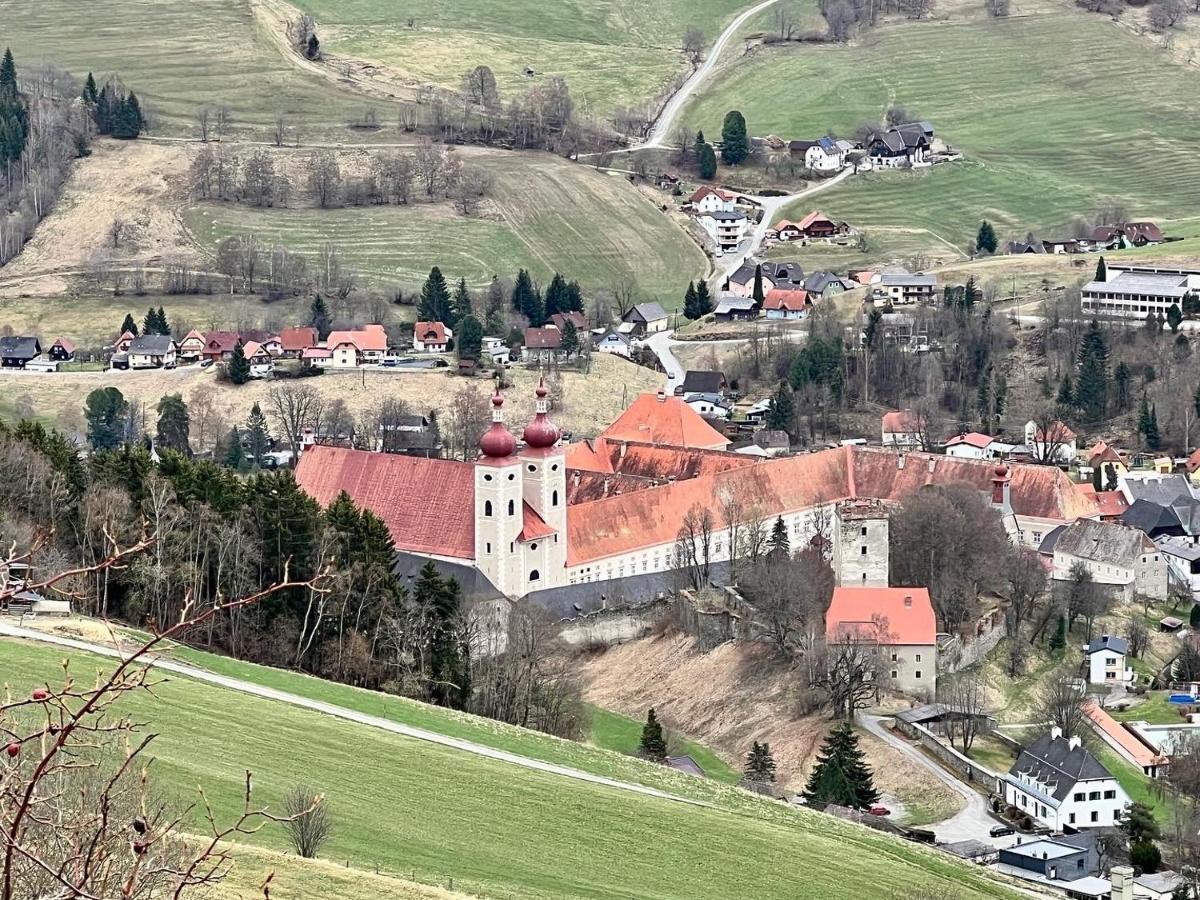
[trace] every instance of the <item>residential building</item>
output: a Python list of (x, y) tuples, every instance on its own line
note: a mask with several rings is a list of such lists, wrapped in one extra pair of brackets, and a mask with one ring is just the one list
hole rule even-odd
[(803, 286), (809, 296), (810, 301), (817, 296), (825, 299), (829, 299), (845, 291), (859, 287), (856, 283), (844, 279), (830, 272), (814, 272), (806, 278)]
[(1119, 523), (1105, 523), (1090, 519), (1080, 519), (1065, 527), (1053, 541), (1053, 579), (1062, 582), (1071, 581), (1073, 568), (1079, 564), (1088, 571), (1094, 583), (1109, 587), (1118, 598), (1127, 602), (1138, 596), (1161, 600), (1166, 599), (1168, 591), (1168, 564), (1163, 553), (1147, 535), (1138, 529)]
[(360, 365), (381, 363), (387, 352), (388, 340), (384, 327), (380, 324), (368, 324), (357, 329), (332, 331), (324, 344), (331, 354), (328, 365), (334, 368), (352, 368)]
[(250, 365), (250, 373), (252, 378), (262, 378), (267, 377), (273, 372), (275, 357), (269, 352), (265, 346), (255, 341), (249, 341), (243, 345), (243, 352), (245, 357)]
[(840, 586), (834, 589), (832, 601), (826, 615), (826, 643), (832, 648), (852, 642), (877, 645), (884, 654), (892, 688), (908, 695), (928, 700), (935, 696), (937, 676), (936, 620), (927, 588), (852, 587)]
[(1092, 483), (1081, 483), (1076, 485), (1076, 489), (1086, 495), (1096, 503), (1099, 513), (1099, 520), (1103, 522), (1119, 522), (1124, 513), (1129, 509), (1129, 505), (1124, 496), (1119, 490), (1109, 491), (1096, 491)]
[(782, 261), (766, 261), (759, 263), (755, 261), (747, 261), (728, 277), (725, 290), (730, 293), (744, 297), (752, 296), (757, 271), (761, 266), (761, 273), (764, 296), (773, 289), (796, 290), (804, 288), (805, 278), (803, 267), (798, 262)]
[(989, 435), (977, 432), (969, 432), (950, 438), (945, 445), (946, 455), (954, 458), (980, 460), (995, 458), (1001, 454), (996, 449), (996, 439)]
[(1055, 830), (1112, 827), (1117, 824), (1130, 800), (1129, 796), (1107, 769), (1084, 747), (1078, 735), (1066, 738), (1059, 727), (1054, 726), (1022, 751), (1004, 779), (1004, 800), (1037, 822)]
[(413, 345), (413, 351), (420, 353), (444, 353), (448, 351), (453, 332), (441, 322), (417, 321), (414, 326)]
[(1101, 225), (1094, 228), (1088, 239), (1091, 245), (1096, 249), (1107, 249), (1116, 250), (1155, 245), (1163, 242), (1164, 237), (1157, 224), (1147, 221), (1120, 223), (1113, 225)]
[(993, 868), (1000, 873), (1036, 884), (1040, 889), (1039, 894), (1048, 889), (1077, 900), (1108, 900), (1111, 886), (1109, 881), (1095, 874), (1095, 869), (1089, 864), (1090, 850), (1058, 839), (1043, 838), (1026, 841), (1019, 838), (1013, 846), (1000, 849), (998, 859)]
[(710, 425), (682, 399), (660, 393), (641, 393), (634, 401), (600, 436), (609, 441), (628, 441), (685, 448), (725, 450), (731, 442)]
[(938, 283), (936, 275), (915, 274), (904, 272), (884, 272), (873, 288), (876, 295), (881, 295), (893, 305), (900, 305), (918, 303), (931, 303), (935, 298)]
[(177, 361), (177, 351), (176, 344), (169, 335), (148, 334), (139, 336), (132, 341), (128, 354), (128, 364), (130, 368), (173, 368)]
[(835, 172), (841, 169), (846, 163), (846, 154), (853, 149), (853, 144), (826, 136), (820, 139), (805, 151), (805, 164), (807, 168), (820, 172)]
[(531, 327), (524, 329), (524, 347), (522, 357), (525, 362), (539, 362), (544, 363), (563, 358), (566, 354), (561, 348), (563, 335), (559, 329), (553, 326), (548, 326), (539, 328)]
[(632, 354), (632, 349), (630, 339), (614, 328), (610, 327), (603, 330), (601, 335), (594, 342), (594, 347), (598, 352), (615, 354), (629, 359)]
[(737, 204), (737, 195), (731, 192), (709, 186), (705, 186), (700, 188), (690, 196), (688, 202), (697, 214), (710, 214), (720, 212), (734, 212)]
[(920, 167), (929, 166), (934, 133), (932, 125), (926, 122), (897, 125), (872, 137), (866, 148), (869, 161), (875, 168)]
[(735, 250), (744, 238), (749, 224), (746, 214), (740, 211), (719, 211), (700, 215), (697, 220), (700, 225), (720, 251), (730, 251)]
[(1084, 651), (1088, 672), (1089, 684), (1126, 687), (1132, 682), (1134, 675), (1132, 666), (1127, 663), (1128, 642), (1123, 638), (1106, 633), (1090, 641)]
[(1091, 727), (1101, 740), (1125, 759), (1142, 770), (1143, 774), (1152, 778), (1160, 777), (1166, 773), (1169, 760), (1156, 749), (1140, 738), (1126, 723), (1118, 722), (1092, 699), (1087, 699), (1081, 706), (1082, 711), (1088, 720)]
[(211, 331), (204, 334), (204, 348), (202, 352), (203, 357), (214, 362), (226, 361), (232, 357), (234, 349), (241, 339), (238, 332), (228, 331)]
[(194, 362), (200, 360), (205, 350), (206, 342), (204, 334), (196, 329), (190, 329), (177, 346), (177, 356), (180, 362)]
[(1078, 455), (1077, 436), (1070, 427), (1058, 420), (1052, 421), (1043, 431), (1043, 426), (1031, 420), (1026, 423), (1024, 431), (1025, 442), (1036, 460), (1063, 465), (1069, 465)]
[(319, 338), (317, 329), (312, 326), (302, 326), (283, 329), (279, 336), (282, 355), (287, 358), (300, 358), (307, 349), (318, 346)]
[(677, 395), (699, 393), (709, 394), (723, 397), (728, 387), (726, 379), (722, 372), (711, 370), (687, 370), (681, 384), (675, 387), (674, 393)]
[(628, 310), (622, 318), (623, 322), (632, 326), (632, 334), (635, 336), (667, 330), (669, 325), (668, 314), (664, 311), (659, 303), (653, 302), (638, 303)]
[(799, 320), (805, 318), (809, 310), (808, 295), (806, 290), (791, 290), (773, 289), (766, 294), (763, 304), (764, 315), (769, 320)]
[(549, 323), (557, 327), (560, 331), (564, 330), (568, 322), (574, 326), (579, 334), (580, 341), (585, 340), (588, 333), (588, 323), (586, 318), (582, 312), (576, 311), (553, 313), (549, 318)]
[(714, 319), (720, 322), (753, 320), (759, 318), (759, 308), (755, 301), (749, 296), (740, 296), (730, 293), (723, 293), (718, 296), (716, 306), (714, 310)]
[(844, 223), (837, 223), (819, 211), (813, 211), (797, 222), (782, 220), (773, 227), (777, 237), (781, 241), (789, 242), (802, 240), (831, 238), (848, 230)]
[(786, 431), (774, 429), (757, 429), (749, 440), (742, 440), (730, 445), (729, 449), (733, 452), (765, 459), (786, 455), (790, 450), (790, 439)]
[(1155, 266), (1133, 266), (1114, 263), (1106, 267), (1106, 280), (1088, 282), (1081, 290), (1081, 309), (1086, 314), (1145, 319), (1149, 313), (1161, 314), (1164, 318), (1172, 305), (1182, 309), (1186, 297), (1200, 293), (1200, 270)]
[(881, 442), (884, 447), (912, 450), (922, 449), (925, 441), (925, 430), (923, 418), (920, 413), (915, 413), (910, 410), (890, 411), (881, 416)]
[(76, 354), (76, 347), (73, 341), (63, 337), (58, 337), (50, 347), (47, 354), (50, 359), (57, 362), (63, 362), (73, 360)]
[(731, 411), (731, 405), (719, 393), (687, 393), (684, 397), (684, 402), (695, 412), (704, 418), (711, 419), (725, 420), (729, 418)]
[(135, 336), (131, 331), (123, 331), (120, 335), (114, 342), (111, 349), (116, 353), (127, 353), (132, 342)]
[(6, 336), (0, 338), (0, 365), (4, 368), (24, 368), (28, 362), (40, 356), (42, 351), (39, 339), (33, 336)]
[(1200, 545), (1187, 537), (1165, 536), (1155, 539), (1155, 544), (1164, 555), (1168, 565), (1170, 584), (1177, 585), (1188, 593), (1194, 602), (1200, 600)]

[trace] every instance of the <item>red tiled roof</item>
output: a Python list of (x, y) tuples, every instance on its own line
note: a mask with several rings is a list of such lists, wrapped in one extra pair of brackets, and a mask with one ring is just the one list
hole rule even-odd
[(69, 339), (62, 337), (58, 337), (51, 346), (59, 346), (66, 352), (69, 354), (75, 352), (76, 345)]
[(565, 462), (568, 470), (628, 475), (659, 481), (682, 480), (756, 464), (760, 461), (744, 454), (697, 448), (669, 447), (637, 442), (623, 442), (599, 437), (590, 441), (581, 441), (568, 445)]
[(994, 438), (988, 435), (976, 432), (971, 432), (953, 437), (946, 442), (946, 447), (956, 446), (961, 444), (965, 444), (980, 449), (984, 449), (994, 442)]
[(1109, 738), (1121, 748), (1124, 753), (1142, 767), (1167, 764), (1167, 757), (1159, 755), (1119, 722), (1115, 720), (1092, 700), (1087, 700), (1082, 704), (1081, 708), (1096, 730)]
[(723, 200), (732, 200), (736, 198), (736, 195), (730, 192), (708, 186), (705, 186), (700, 188), (692, 194), (688, 201), (692, 203), (697, 203), (709, 194), (714, 194)]
[(213, 331), (211, 332), (206, 332), (204, 336), (206, 349), (210, 352), (232, 352), (239, 340), (239, 333), (230, 331)]
[(1195, 472), (1197, 468), (1200, 468), (1200, 449), (1197, 449), (1188, 457), (1185, 463), (1185, 469), (1189, 474)]
[(904, 434), (913, 434), (921, 431), (920, 417), (909, 410), (889, 411), (882, 416), (882, 431), (887, 433)]
[(470, 463), (378, 453), (318, 445), (303, 452), (295, 473), (301, 487), (323, 506), (327, 506), (344, 489), (359, 507), (369, 509), (385, 522), (397, 549), (439, 556), (474, 559), (474, 467)]
[(445, 325), (441, 322), (435, 322), (417, 321), (414, 326), (414, 338), (422, 343), (443, 344), (447, 342)]
[(565, 329), (566, 322), (570, 322), (575, 326), (577, 330), (585, 330), (587, 327), (587, 319), (581, 312), (572, 310), (565, 313), (556, 313), (550, 316), (550, 321), (561, 330)]
[(280, 334), (281, 344), (285, 352), (302, 352), (318, 343), (318, 333), (316, 328), (311, 326), (302, 326), (284, 329)]
[(724, 450), (730, 442), (710, 425), (680, 398), (643, 392), (600, 436), (610, 440), (657, 444), (683, 448), (695, 448)]
[(827, 643), (835, 644), (852, 635), (886, 645), (934, 645), (936, 641), (936, 622), (928, 589), (916, 587), (882, 588), (873, 587), (836, 587), (826, 617)]
[(806, 304), (807, 293), (804, 289), (795, 290), (771, 289), (765, 296), (763, 305), (764, 309), (803, 310)]
[(561, 345), (563, 333), (556, 328), (546, 327), (541, 328), (533, 327), (527, 327), (524, 333), (524, 346), (531, 349), (558, 349)]
[(555, 529), (549, 526), (529, 503), (523, 502), (523, 525), (522, 530), (518, 537), (519, 541), (528, 541), (546, 537), (555, 533)]
[(819, 222), (824, 223), (828, 223), (831, 227), (836, 224), (820, 211), (813, 211), (808, 214), (798, 223), (798, 227), (803, 231), (807, 231), (812, 225)]
[(582, 503), (659, 486), (661, 482), (638, 476), (575, 469), (567, 472), (567, 505)]
[(382, 325), (376, 324), (363, 325), (361, 329), (334, 331), (329, 334), (326, 343), (327, 347), (332, 348), (344, 343), (350, 343), (357, 347), (360, 352), (375, 351), (382, 352), (387, 350), (387, 335)]
[(332, 357), (332, 351), (324, 347), (308, 347), (303, 350), (302, 355), (302, 359), (326, 359)]
[(1129, 504), (1124, 495), (1119, 491), (1096, 491), (1091, 483), (1085, 483), (1075, 485), (1081, 494), (1096, 503), (1101, 519), (1117, 518), (1129, 508)]
[[(1057, 420), (1050, 425), (1051, 439), (1052, 442), (1061, 443), (1068, 443), (1076, 439), (1076, 435), (1067, 425)], [(1035, 435), (1035, 441), (1040, 442), (1045, 442), (1043, 429), (1039, 426), (1036, 430)]]

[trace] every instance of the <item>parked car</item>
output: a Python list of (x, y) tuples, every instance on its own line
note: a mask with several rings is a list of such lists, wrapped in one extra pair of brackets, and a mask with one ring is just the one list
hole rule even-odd
[(200, 368), (207, 368), (213, 365), (213, 359), (207, 358), (200, 362)]
[(1003, 824), (999, 824), (992, 827), (989, 832), (989, 836), (994, 838), (1012, 835), (1014, 834), (1014, 830), (1011, 826)]
[(886, 807), (879, 805), (877, 805), (872, 807), (868, 810), (869, 814), (882, 817), (890, 815), (890, 810)]

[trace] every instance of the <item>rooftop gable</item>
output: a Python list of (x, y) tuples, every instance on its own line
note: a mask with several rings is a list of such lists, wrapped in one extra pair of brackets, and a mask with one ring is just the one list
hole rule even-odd
[(826, 617), (826, 641), (832, 644), (843, 643), (851, 639), (862, 639), (885, 645), (934, 645), (936, 641), (936, 621), (928, 589), (916, 587), (883, 588), (875, 587), (836, 587)]

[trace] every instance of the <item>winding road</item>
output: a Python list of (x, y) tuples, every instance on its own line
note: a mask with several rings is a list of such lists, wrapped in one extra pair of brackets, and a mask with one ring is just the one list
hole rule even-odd
[[(282, 703), (396, 734), (534, 770), (632, 793), (700, 807), (717, 808), (711, 804), (679, 796), (644, 785), (626, 782), (535, 759), (408, 725), (234, 678), (224, 676), (162, 657), (147, 659), (147, 664), (156, 669), (268, 700)], [(123, 658), (123, 654), (115, 648), (0, 623), (0, 636), (20, 638), (117, 659)]]

